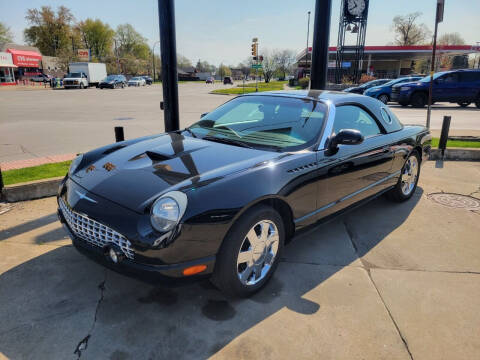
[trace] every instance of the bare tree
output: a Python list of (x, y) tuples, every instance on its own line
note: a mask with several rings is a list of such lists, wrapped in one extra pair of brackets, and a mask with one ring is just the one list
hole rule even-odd
[(13, 41), (13, 34), (8, 26), (1, 22), (0, 23), (0, 44), (11, 42)]
[(269, 83), (271, 79), (274, 74), (278, 69), (278, 64), (276, 60), (275, 53), (270, 51), (267, 48), (263, 53), (263, 59), (262, 66), (265, 83)]
[(428, 28), (424, 23), (418, 24), (417, 21), (422, 14), (421, 12), (414, 12), (416, 13), (411, 13), (404, 16), (395, 16), (393, 19), (392, 29), (395, 33), (395, 44), (402, 46), (422, 44), (428, 41), (431, 36), (431, 32)]
[(277, 71), (283, 74), (283, 78), (285, 79), (288, 72), (289, 74), (292, 69), (292, 67), (296, 60), (295, 52), (292, 50), (285, 49), (283, 50), (276, 50), (273, 54), (274, 61), (276, 62), (277, 66)]
[(455, 33), (446, 33), (440, 36), (437, 42), (440, 45), (464, 45), (465, 41), (458, 32), (453, 32)]

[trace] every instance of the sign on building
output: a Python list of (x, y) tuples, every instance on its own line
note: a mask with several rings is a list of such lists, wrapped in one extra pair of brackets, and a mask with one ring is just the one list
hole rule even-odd
[(90, 61), (90, 49), (77, 49), (77, 55), (80, 61)]

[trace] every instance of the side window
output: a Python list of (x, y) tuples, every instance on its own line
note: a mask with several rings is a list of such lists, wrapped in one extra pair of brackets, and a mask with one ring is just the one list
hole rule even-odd
[(462, 82), (475, 82), (480, 81), (480, 71), (475, 71), (477, 72), (470, 71), (472, 72), (461, 72), (460, 74), (460, 78)]
[(458, 74), (456, 73), (450, 73), (452, 74), (448, 74), (440, 78), (442, 79), (444, 83), (448, 84), (452, 84), (453, 83), (458, 82)]
[(381, 131), (375, 120), (365, 111), (358, 106), (350, 105), (336, 107), (336, 111), (334, 125), (334, 132), (337, 133), (343, 129), (354, 129), (360, 131), (364, 137), (369, 137), (381, 134)]

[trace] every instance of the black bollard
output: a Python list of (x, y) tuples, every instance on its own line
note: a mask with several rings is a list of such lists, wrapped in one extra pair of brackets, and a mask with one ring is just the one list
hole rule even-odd
[(451, 116), (444, 116), (442, 126), (441, 134), (439, 142), (439, 147), (437, 147), (441, 150), (442, 154), (442, 158), (444, 157), (444, 153), (445, 151), (448, 138), (449, 131), (451, 120)]
[(115, 138), (116, 142), (120, 142), (125, 140), (124, 135), (124, 131), (123, 127), (116, 127), (114, 128), (115, 132)]

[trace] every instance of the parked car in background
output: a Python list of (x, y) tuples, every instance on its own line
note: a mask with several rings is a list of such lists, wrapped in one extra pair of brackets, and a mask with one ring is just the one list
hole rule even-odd
[(377, 99), (386, 104), (390, 101), (391, 97), (392, 86), (397, 84), (401, 84), (420, 80), (423, 77), (419, 76), (411, 76), (407, 77), (404, 77), (392, 80), (382, 85), (370, 87), (364, 91), (363, 95), (373, 97)]
[(73, 88), (77, 88), (82, 89), (87, 88), (89, 84), (88, 83), (87, 75), (85, 73), (81, 72), (72, 72), (64, 76), (63, 81), (63, 85), (65, 89)]
[[(433, 75), (432, 102), (445, 102), (456, 103), (462, 107), (466, 107), (473, 102), (480, 108), (480, 69), (463, 69), (441, 72), (437, 73)], [(418, 108), (424, 107), (427, 104), (430, 80), (430, 75), (418, 81), (413, 83), (393, 85), (392, 90), (392, 101), (396, 101), (403, 106), (411, 105)]]
[(224, 84), (233, 84), (233, 80), (232, 77), (228, 76), (226, 76), (225, 78), (224, 76), (223, 83)]
[[(431, 136), (425, 126), (403, 125), (388, 107), (369, 97), (332, 91), (310, 90), (306, 91), (282, 91), (257, 93), (236, 97), (207, 114), (189, 128), (116, 143), (79, 155), (72, 163), (67, 175), (60, 184), (57, 197), (59, 218), (78, 250), (98, 262), (119, 272), (135, 275), (143, 279), (170, 282), (198, 280), (209, 277), (213, 283), (227, 294), (241, 297), (250, 296), (267, 284), (281, 260), (284, 245), (299, 230), (385, 193), (390, 200), (398, 202), (408, 201), (415, 192), (420, 174), (420, 166), (428, 157), (431, 145)], [(290, 277), (281, 281), (296, 280)]]
[(208, 77), (206, 80), (206, 84), (214, 84), (215, 80), (214, 77)]
[(46, 83), (51, 81), (52, 77), (52, 76), (45, 74), (38, 74), (40, 75), (36, 75), (30, 78), (30, 81), (37, 82), (41, 82)]
[(107, 77), (100, 82), (98, 86), (100, 89), (107, 88), (114, 89), (119, 88), (123, 88), (127, 86), (127, 81), (124, 75), (108, 75)]
[(128, 86), (145, 86), (146, 84), (146, 82), (144, 78), (140, 76), (136, 77), (132, 77), (132, 78), (128, 80)]
[(153, 81), (153, 79), (149, 76), (141, 76), (145, 79), (146, 85), (152, 85)]
[(80, 72), (86, 75), (87, 82), (87, 86), (98, 86), (100, 82), (107, 76), (106, 67), (104, 63), (80, 62), (75, 63), (69, 63), (69, 69), (70, 73), (78, 73)]
[(376, 79), (378, 80), (374, 80), (370, 81), (358, 86), (348, 88), (343, 90), (345, 92), (355, 93), (359, 94), (363, 94), (364, 91), (374, 86), (378, 86), (388, 82), (392, 80), (393, 79)]

